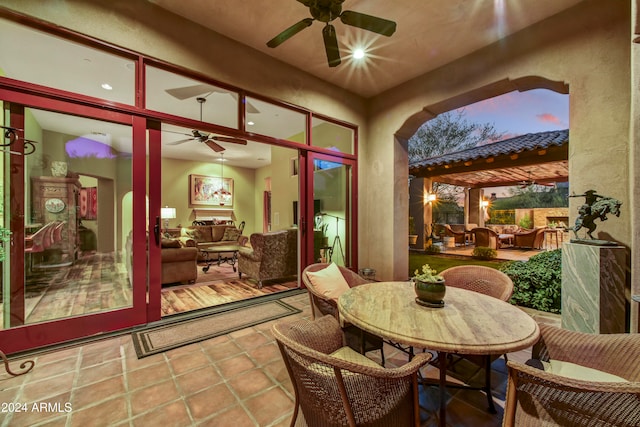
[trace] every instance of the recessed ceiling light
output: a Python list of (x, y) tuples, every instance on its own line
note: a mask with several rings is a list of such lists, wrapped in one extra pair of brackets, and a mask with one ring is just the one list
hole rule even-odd
[(357, 49), (355, 49), (353, 53), (353, 58), (356, 59), (360, 59), (364, 57), (365, 55), (365, 53), (363, 49), (359, 48)]
[(252, 126), (255, 124), (253, 121), (249, 121), (248, 120), (247, 125)]
[(103, 89), (107, 90), (111, 90), (114, 88), (111, 85), (107, 83), (103, 83), (101, 86)]

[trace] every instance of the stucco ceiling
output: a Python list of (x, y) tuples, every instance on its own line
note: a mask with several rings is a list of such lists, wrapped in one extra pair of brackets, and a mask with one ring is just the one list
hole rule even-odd
[[(322, 32), (323, 23), (317, 21), (276, 48), (267, 48), (266, 43), (282, 31), (300, 20), (310, 17), (309, 9), (298, 0), (215, 0), (148, 0), (154, 4), (309, 73), (319, 78), (365, 97), (371, 97), (402, 83), (471, 53), (573, 6), (583, 0), (345, 0), (341, 8), (392, 20), (397, 23), (397, 31), (390, 37), (381, 36), (371, 32), (345, 25), (338, 18), (332, 22), (336, 29), (343, 64), (333, 68), (328, 67), (323, 43)], [(363, 63), (351, 58), (351, 50), (357, 47), (365, 47), (367, 54)]]

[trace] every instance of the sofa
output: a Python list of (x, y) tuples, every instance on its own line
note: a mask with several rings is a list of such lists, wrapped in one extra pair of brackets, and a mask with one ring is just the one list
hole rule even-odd
[[(237, 228), (233, 225), (223, 224), (225, 225), (194, 225), (181, 228), (179, 240), (183, 246), (194, 246), (199, 249), (205, 248), (218, 245), (243, 245), (247, 239), (242, 237), (242, 231)], [(200, 261), (205, 259), (202, 253), (199, 250), (198, 259)]]
[(288, 277), (297, 275), (297, 229), (263, 233), (252, 233), (249, 239), (250, 247), (241, 247), (238, 256), (238, 269), (239, 279), (244, 274), (249, 277), (258, 281), (258, 287), (262, 289), (263, 281)]
[[(161, 243), (161, 284), (164, 285), (176, 283), (194, 283), (197, 278), (197, 265), (198, 249), (194, 246), (183, 246), (181, 242), (177, 239), (172, 239), (162, 238)], [(132, 239), (132, 232), (129, 232), (125, 246), (125, 254), (126, 258), (125, 262), (130, 283), (133, 283), (133, 262)]]

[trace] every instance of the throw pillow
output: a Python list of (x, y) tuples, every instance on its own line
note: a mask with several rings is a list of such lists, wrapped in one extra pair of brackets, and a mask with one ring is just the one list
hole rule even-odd
[(161, 248), (181, 248), (181, 246), (180, 241), (174, 239), (170, 239), (164, 238), (161, 241)]
[(240, 230), (233, 228), (229, 227), (225, 229), (222, 240), (225, 241), (237, 241), (240, 235)]
[(310, 281), (319, 294), (324, 295), (327, 299), (331, 299), (336, 302), (343, 292), (349, 289), (349, 286), (336, 264), (333, 262), (323, 269), (315, 272), (308, 272), (306, 273)]
[(200, 230), (196, 229), (183, 229), (185, 235), (193, 239), (197, 242), (201, 242), (202, 240), (202, 236)]

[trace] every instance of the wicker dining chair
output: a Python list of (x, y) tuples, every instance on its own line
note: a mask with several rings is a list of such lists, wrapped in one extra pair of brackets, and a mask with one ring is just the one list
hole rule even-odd
[[(445, 279), (446, 286), (460, 288), (480, 293), (505, 301), (509, 300), (513, 292), (513, 283), (509, 276), (502, 272), (493, 268), (483, 266), (467, 265), (462, 265), (446, 269), (439, 274)], [(451, 366), (454, 367), (457, 362), (463, 359), (483, 368), (485, 372), (485, 380), (483, 389), (487, 396), (488, 407), (491, 412), (495, 412), (495, 407), (491, 392), (491, 364), (501, 355), (452, 355)], [(504, 355), (505, 360), (508, 358)]]
[[(313, 319), (319, 316), (330, 315), (339, 320), (339, 314), (337, 304), (334, 300), (323, 295), (314, 285), (310, 279), (308, 273), (313, 272), (317, 272), (329, 266), (329, 263), (318, 263), (309, 265), (305, 268), (302, 274), (302, 280), (308, 292)], [(346, 336), (348, 345), (357, 350), (362, 354), (371, 351), (380, 351), (382, 366), (385, 362), (384, 355), (384, 343), (382, 338), (362, 330), (347, 322), (343, 322), (343, 330)], [(345, 267), (337, 266), (340, 272), (350, 288), (370, 282), (354, 272)]]
[(621, 379), (596, 380), (593, 371), (572, 378), (513, 361), (508, 361), (508, 381), (503, 426), (590, 426), (640, 426), (640, 334), (590, 334), (566, 330), (540, 323), (541, 340), (534, 348), (533, 356), (544, 361), (561, 361), (613, 375)]
[[(420, 425), (417, 371), (431, 359), (429, 354), (418, 355), (410, 362), (400, 367), (391, 369), (384, 368), (349, 348), (344, 346), (344, 336), (338, 322), (333, 316), (328, 315), (312, 321), (305, 319), (291, 322), (283, 321), (276, 323), (271, 329), (277, 342), (293, 386), (295, 397), (295, 406), (290, 425), (303, 424), (314, 427), (345, 426), (354, 427), (364, 425), (374, 427)], [(303, 420), (297, 420), (301, 409)]]

